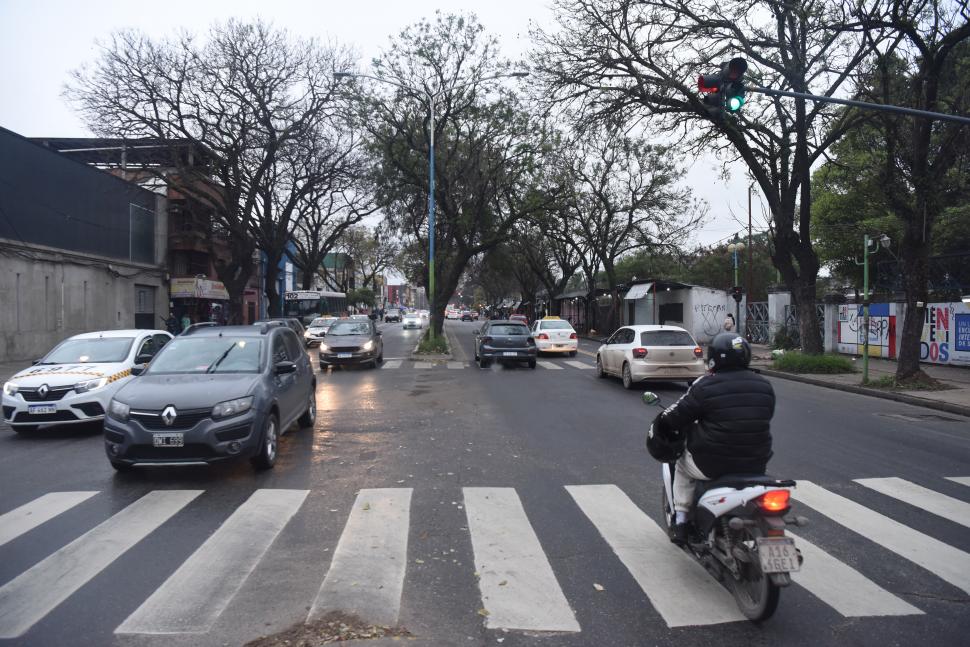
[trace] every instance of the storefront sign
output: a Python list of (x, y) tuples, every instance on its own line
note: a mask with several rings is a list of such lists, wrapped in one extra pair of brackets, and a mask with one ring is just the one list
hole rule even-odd
[(228, 300), (229, 296), (227, 290), (222, 282), (196, 278), (174, 278), (170, 280), (170, 294), (171, 298), (197, 298), (213, 300)]

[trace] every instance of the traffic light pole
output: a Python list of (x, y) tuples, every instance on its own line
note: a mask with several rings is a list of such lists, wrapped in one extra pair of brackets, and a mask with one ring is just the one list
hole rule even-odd
[(804, 99), (818, 102), (831, 103), (880, 111), (954, 122), (970, 125), (970, 117), (964, 117), (956, 115), (935, 112), (884, 104), (878, 104), (854, 100), (772, 89), (759, 86), (747, 86), (747, 90), (771, 96), (778, 96)]

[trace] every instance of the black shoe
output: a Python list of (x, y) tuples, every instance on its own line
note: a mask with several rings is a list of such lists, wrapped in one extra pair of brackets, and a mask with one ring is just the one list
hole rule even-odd
[(683, 547), (687, 544), (687, 523), (675, 523), (670, 530), (672, 530), (670, 539), (675, 545)]

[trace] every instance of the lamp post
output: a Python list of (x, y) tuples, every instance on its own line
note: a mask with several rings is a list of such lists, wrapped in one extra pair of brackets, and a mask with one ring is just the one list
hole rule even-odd
[(871, 239), (868, 234), (864, 234), (863, 240), (864, 246), (863, 275), (863, 325), (864, 335), (863, 348), (864, 352), (863, 363), (863, 384), (867, 384), (869, 380), (869, 352), (870, 318), (869, 277), (868, 257), (871, 249), (873, 253), (878, 252), (878, 244), (887, 250), (891, 242), (889, 236), (881, 234), (878, 239)]
[(740, 334), (740, 304), (742, 297), (742, 292), (739, 285), (739, 267), (738, 254), (745, 249), (744, 243), (740, 241), (739, 237), (736, 232), (733, 240), (727, 247), (728, 251), (732, 254), (733, 258), (734, 280), (734, 287), (732, 291), (736, 304), (736, 311), (735, 324), (738, 334)]
[[(431, 325), (429, 329), (429, 335), (432, 340), (436, 336), (433, 321), (436, 315), (435, 282), (435, 125), (436, 100), (445, 89), (441, 88), (434, 92), (428, 88), (418, 89), (378, 76), (348, 72), (334, 72), (334, 79), (353, 78), (364, 78), (395, 86), (413, 94), (424, 94), (428, 105), (429, 115), (429, 172), (428, 235), (429, 239), (428, 252), (428, 297), (431, 315)], [(520, 78), (528, 76), (528, 72), (520, 71), (504, 74), (499, 74), (470, 81), (449, 87), (450, 91), (456, 91), (477, 83), (504, 78)]]

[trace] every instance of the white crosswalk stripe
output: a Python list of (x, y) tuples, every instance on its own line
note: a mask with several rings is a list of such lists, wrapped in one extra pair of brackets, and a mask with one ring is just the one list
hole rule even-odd
[(970, 477), (947, 477), (948, 480), (958, 483), (963, 485), (970, 486)]
[(166, 490), (151, 492), (72, 542), (68, 544), (0, 588), (0, 638), (15, 638), (20, 636), (119, 557), (200, 495), (202, 490)]
[(73, 492), (56, 492), (46, 494), (7, 513), (0, 515), (0, 546), (1, 546), (94, 496), (98, 491), (75, 491)]
[(411, 488), (387, 488), (382, 489), (362, 489), (359, 493), (337, 546), (328, 572), (309, 613), (308, 619), (316, 618), (330, 611), (342, 611), (354, 614), (371, 624), (392, 625), (397, 623), (406, 571), (411, 495)]
[(577, 360), (565, 360), (564, 363), (575, 368), (580, 369), (593, 369), (594, 367), (593, 365), (584, 363)]
[(881, 493), (945, 518), (970, 528), (970, 504), (937, 492), (900, 478), (883, 478), (855, 479), (855, 482)]
[(796, 541), (796, 546), (803, 554), (805, 562), (802, 570), (792, 574), (793, 581), (807, 590), (845, 617), (913, 615), (923, 614), (922, 611), (880, 587), (857, 571), (841, 561), (833, 557), (805, 539), (788, 532)]
[(466, 364), (464, 362), (452, 361), (447, 362), (447, 367), (450, 369), (462, 369), (466, 368)]
[(964, 591), (970, 593), (970, 555), (951, 546), (906, 526), (849, 499), (833, 493), (809, 481), (799, 481), (792, 494), (798, 501), (827, 516), (843, 526), (865, 537), (869, 540), (911, 561)]
[(563, 370), (563, 367), (553, 362), (549, 361), (542, 360), (538, 360), (537, 363), (538, 366), (545, 369), (559, 370)]
[(401, 367), (403, 362), (402, 360), (386, 360), (382, 365), (382, 369), (397, 369)]
[(434, 364), (430, 362), (414, 362), (414, 369), (429, 369), (433, 368)]
[(163, 634), (204, 632), (209, 629), (235, 595), (284, 527), (302, 505), (309, 490), (259, 489), (251, 496), (183, 563), (179, 569), (114, 631), (119, 634)]
[(489, 628), (543, 631), (578, 632), (580, 627), (562, 591), (514, 488), (462, 488), (483, 605), (487, 611), (486, 624)]
[(647, 596), (654, 607), (670, 627), (713, 624), (744, 620), (731, 595), (707, 573), (700, 564), (670, 542), (665, 532), (641, 510), (616, 485), (586, 485), (582, 486), (566, 486), (566, 489), (613, 550)]

